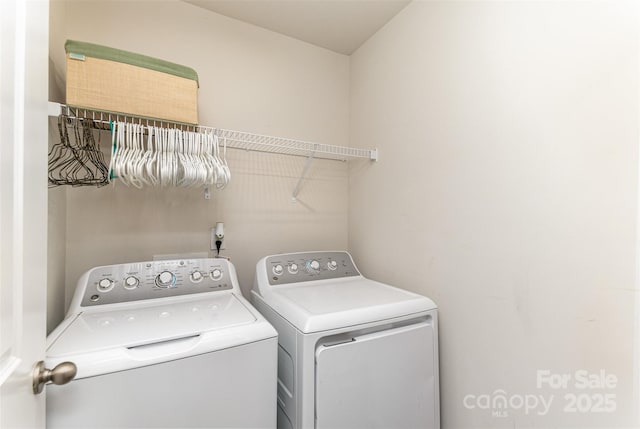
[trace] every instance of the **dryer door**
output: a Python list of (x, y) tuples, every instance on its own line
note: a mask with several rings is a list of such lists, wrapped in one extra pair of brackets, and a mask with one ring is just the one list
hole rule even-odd
[(357, 337), (348, 342), (318, 347), (316, 351), (316, 429), (359, 428), (368, 429), (435, 428), (437, 424), (437, 399), (436, 385), (437, 363), (434, 326), (429, 321)]

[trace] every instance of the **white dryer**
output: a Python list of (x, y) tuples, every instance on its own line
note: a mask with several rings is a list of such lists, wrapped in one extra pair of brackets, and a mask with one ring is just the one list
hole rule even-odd
[(345, 252), (307, 252), (267, 256), (257, 263), (255, 284), (252, 292), (254, 305), (278, 331), (278, 429), (356, 429), (395, 429), (440, 428), (439, 409), (437, 307), (429, 298), (364, 278), (358, 271), (350, 255)]
[(47, 429), (64, 428), (276, 428), (276, 364), (277, 332), (241, 295), (233, 265), (225, 259), (195, 259), (132, 263), (93, 268), (81, 277), (66, 318), (48, 337), (46, 364), (49, 369), (64, 361), (71, 361), (78, 367), (75, 380), (64, 386), (47, 386)]

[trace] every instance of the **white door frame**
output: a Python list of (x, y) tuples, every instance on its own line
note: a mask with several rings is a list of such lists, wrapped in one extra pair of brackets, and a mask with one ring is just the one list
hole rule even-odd
[(31, 372), (36, 361), (44, 359), (46, 327), (47, 173), (48, 121), (47, 110), (48, 88), (48, 58), (49, 0), (0, 0), (0, 123), (0, 428), (45, 428), (44, 395), (33, 395), (31, 384)]

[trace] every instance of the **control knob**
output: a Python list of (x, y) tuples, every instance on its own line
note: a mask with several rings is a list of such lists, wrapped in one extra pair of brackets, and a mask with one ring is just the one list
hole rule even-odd
[(130, 276), (125, 279), (124, 288), (128, 290), (131, 290), (137, 288), (139, 284), (139, 279), (134, 276)]
[(283, 266), (280, 264), (276, 264), (278, 265), (273, 266), (272, 270), (275, 275), (279, 275), (283, 274), (284, 270)]
[(297, 274), (298, 270), (298, 265), (294, 263), (293, 263), (288, 266), (288, 270), (290, 274)]
[(103, 278), (98, 282), (98, 286), (97, 289), (101, 292), (107, 292), (114, 288), (114, 281), (108, 278)]
[(190, 276), (192, 282), (200, 282), (203, 278), (203, 276), (201, 272), (199, 271), (194, 271)]
[(220, 269), (216, 268), (211, 271), (210, 275), (213, 280), (217, 280), (221, 279), (222, 275), (222, 271)]
[(334, 271), (337, 269), (338, 265), (336, 261), (334, 260), (332, 260), (327, 263), (327, 265), (328, 269)]
[(165, 288), (172, 287), (175, 283), (176, 278), (174, 274), (172, 272), (168, 271), (163, 271), (156, 277), (155, 282), (158, 287)]
[(310, 260), (306, 261), (305, 266), (306, 270), (311, 274), (315, 274), (319, 272), (320, 267), (320, 263), (316, 260)]

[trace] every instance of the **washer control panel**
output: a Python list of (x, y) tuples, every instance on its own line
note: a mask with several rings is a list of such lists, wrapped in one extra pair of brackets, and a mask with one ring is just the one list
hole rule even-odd
[(153, 261), (96, 267), (86, 273), (80, 280), (84, 291), (81, 303), (82, 307), (106, 304), (119, 303), (142, 300), (232, 289), (233, 288), (230, 264), (226, 259), (202, 259)]
[(351, 258), (347, 252), (310, 252), (306, 253), (299, 253), (276, 255), (267, 257), (266, 262), (267, 277), (270, 285), (276, 285), (294, 283), (315, 280), (333, 279), (360, 275)]

